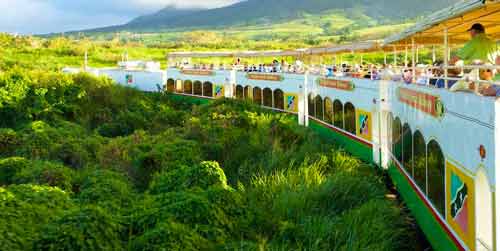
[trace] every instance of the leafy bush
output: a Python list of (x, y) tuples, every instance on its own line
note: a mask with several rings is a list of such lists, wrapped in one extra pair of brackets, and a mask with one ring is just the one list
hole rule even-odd
[(34, 244), (34, 250), (108, 250), (112, 251), (119, 250), (125, 250), (121, 237), (124, 230), (121, 224), (110, 214), (101, 208), (93, 206), (86, 206), (84, 207), (71, 210), (67, 212), (62, 216), (56, 220), (44, 226), (39, 237)]
[(0, 128), (0, 156), (9, 156), (14, 154), (16, 148), (19, 146), (20, 142), (19, 138), (17, 134), (14, 130), (10, 129)]
[(13, 158), (0, 159), (0, 185), (8, 185), (13, 183), (13, 178), (16, 174), (17, 173), (26, 168), (30, 165), (30, 162), (24, 158), (18, 157), (11, 157)]
[(12, 178), (12, 183), (19, 184), (32, 184), (45, 185), (57, 187), (67, 191), (72, 191), (72, 182), (74, 175), (74, 171), (60, 164), (55, 163), (46, 161), (33, 161), (24, 168), (15, 173), (15, 174)]
[(152, 182), (150, 188), (150, 193), (155, 194), (186, 190), (197, 187), (203, 189), (207, 189), (212, 186), (227, 187), (227, 180), (223, 170), (222, 170), (217, 162), (212, 162), (206, 161), (192, 167), (181, 166), (173, 170), (165, 172), (155, 177)]
[(81, 204), (95, 204), (114, 212), (119, 212), (123, 210), (129, 210), (133, 203), (135, 196), (132, 186), (126, 177), (119, 173), (109, 170), (88, 170), (83, 173), (79, 186), (79, 193), (77, 197)]
[(142, 233), (157, 226), (157, 224), (167, 221), (173, 221), (190, 226), (194, 229), (202, 236), (212, 241), (216, 241), (223, 242), (230, 234), (232, 223), (220, 206), (211, 203), (203, 192), (199, 190), (197, 191), (189, 191), (167, 193), (156, 196), (149, 196), (144, 203), (137, 215), (134, 225), (137, 232)]
[(46, 224), (55, 219), (74, 206), (69, 196), (69, 194), (58, 188), (33, 185), (13, 185), (6, 188), (0, 187), (0, 245), (3, 250), (32, 250), (33, 240), (37, 239), (41, 232), (41, 228)]
[(159, 224), (154, 228), (145, 232), (143, 235), (139, 236), (132, 241), (132, 250), (140, 251), (153, 250), (183, 250), (187, 251), (208, 250), (213, 250), (213, 245), (206, 239), (201, 236), (195, 231), (191, 227), (170, 221)]

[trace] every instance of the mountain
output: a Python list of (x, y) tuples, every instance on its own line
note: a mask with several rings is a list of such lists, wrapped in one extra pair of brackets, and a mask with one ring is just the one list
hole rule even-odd
[(459, 0), (456, 0), (336, 0), (247, 0), (226, 7), (204, 10), (191, 9), (185, 10), (177, 9), (170, 6), (154, 14), (139, 17), (124, 25), (104, 28), (93, 31), (119, 30), (148, 31), (160, 30), (207, 27), (221, 27), (233, 25), (243, 25), (254, 24), (284, 20), (289, 20), (309, 14), (319, 14), (323, 12), (334, 10), (344, 10), (355, 9), (360, 10), (367, 16), (381, 20), (400, 21), (414, 18), (445, 7)]

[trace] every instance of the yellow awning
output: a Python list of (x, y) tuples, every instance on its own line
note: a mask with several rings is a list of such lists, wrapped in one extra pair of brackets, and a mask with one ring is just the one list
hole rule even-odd
[(493, 39), (500, 40), (500, 0), (467, 0), (459, 3), (437, 12), (427, 17), (421, 22), (399, 34), (389, 37), (384, 41), (384, 45), (410, 45), (413, 38), (415, 43), (427, 45), (434, 44), (443, 44), (445, 32), (447, 29), (449, 44), (463, 44), (471, 38), (467, 30), (475, 23), (480, 23), (485, 26), (487, 35)]

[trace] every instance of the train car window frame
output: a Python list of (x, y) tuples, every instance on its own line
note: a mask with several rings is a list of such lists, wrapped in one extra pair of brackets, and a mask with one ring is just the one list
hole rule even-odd
[(428, 191), (427, 196), (434, 206), (441, 214), (445, 218), (445, 209), (446, 205), (445, 196), (445, 183), (446, 175), (445, 171), (446, 165), (446, 160), (443, 152), (441, 147), (437, 141), (433, 139), (427, 145), (427, 149), (426, 153), (427, 157), (427, 174)]
[(273, 107), (277, 109), (284, 110), (285, 108), (284, 92), (280, 89), (277, 89), (273, 91), (274, 101)]
[(202, 96), (203, 94), (203, 83), (200, 81), (197, 80), (193, 82), (193, 95)]
[(263, 98), (262, 96), (263, 102), (263, 106), (271, 108), (273, 107), (273, 98), (274, 100), (273, 94), (274, 94), (271, 88), (265, 88), (262, 90)]
[(344, 129), (344, 106), (340, 100), (336, 99), (335, 101), (334, 99), (333, 105), (334, 113), (333, 111), (334, 121), (334, 126), (341, 129)]
[(318, 95), (314, 98), (315, 112), (315, 118), (319, 119), (320, 120), (324, 121), (324, 113), (323, 98), (319, 95)]
[[(190, 80), (185, 80), (183, 83), (183, 93), (186, 94), (193, 94), (193, 82)], [(186, 86), (191, 86), (188, 88), (186, 88)]]
[(333, 126), (333, 104), (332, 100), (328, 97), (325, 97), (323, 104), (324, 106), (324, 119), (328, 124), (332, 124)]
[(356, 109), (354, 105), (350, 102), (347, 102), (344, 106), (344, 130), (352, 134), (356, 135)]
[(203, 83), (203, 96), (206, 97), (213, 97), (213, 90), (214, 84), (212, 82), (208, 81), (207, 81)]
[(253, 102), (258, 105), (262, 105), (263, 104), (262, 89), (259, 87), (254, 87), (253, 90)]

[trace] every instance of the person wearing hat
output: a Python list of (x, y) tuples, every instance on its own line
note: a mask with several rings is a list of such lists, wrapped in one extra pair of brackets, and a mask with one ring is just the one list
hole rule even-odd
[[(483, 25), (479, 23), (475, 23), (468, 31), (471, 37), (471, 40), (465, 44), (463, 48), (459, 49), (450, 61), (450, 65), (495, 65), (498, 61), (498, 50), (496, 42), (490, 39), (485, 33), (485, 29)], [(465, 80), (461, 80), (450, 86), (450, 91), (472, 91), (476, 90), (474, 81)], [(489, 96), (493, 94), (493, 89), (486, 85), (481, 85), (478, 94)], [(478, 77), (484, 80), (491, 80), (493, 77), (493, 73), (489, 70), (487, 71), (480, 71)], [(458, 76), (459, 72), (455, 70), (450, 70), (448, 74), (456, 75)]]
[(495, 42), (486, 36), (485, 29), (483, 25), (479, 23), (475, 23), (468, 31), (471, 36), (471, 40), (464, 45), (464, 47), (459, 50), (450, 62), (453, 65), (460, 60), (463, 60), (466, 64), (475, 63), (478, 61), (482, 64), (488, 63), (495, 64), (497, 53), (497, 46)]

